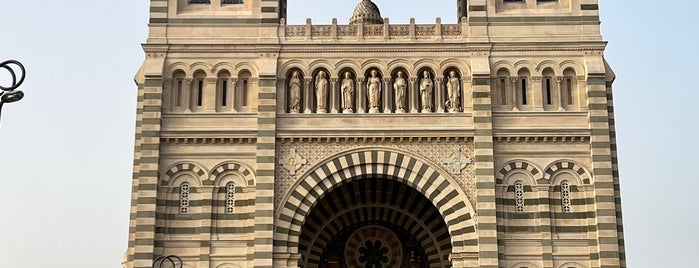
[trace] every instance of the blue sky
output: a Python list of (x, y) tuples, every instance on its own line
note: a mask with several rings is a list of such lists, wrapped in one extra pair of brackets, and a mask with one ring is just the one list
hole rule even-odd
[[(3, 208), (0, 220), (0, 258), (2, 267), (69, 267), (73, 268), (118, 267), (127, 242), (131, 170), (135, 117), (136, 89), (132, 79), (144, 57), (140, 45), (147, 37), (148, 1), (20, 1), (0, 0), (4, 23), (0, 31), (0, 60), (17, 59), (27, 66), (29, 74), (22, 88), (27, 94), (23, 101), (4, 106), (0, 130), (0, 182), (3, 186)], [(616, 115), (628, 262), (633, 268), (688, 267), (697, 251), (699, 208), (694, 197), (699, 187), (693, 184), (699, 177), (693, 168), (697, 167), (699, 82), (695, 80), (699, 51), (696, 44), (699, 36), (698, 2), (686, 0), (675, 1), (660, 8), (665, 1), (619, 1), (603, 0), (600, 4), (603, 35), (609, 44), (606, 55), (618, 76), (615, 86)], [(455, 22), (454, 1), (375, 1), (392, 23), (404, 23), (414, 16), (418, 23), (431, 23), (440, 15), (445, 23)], [(301, 24), (310, 16), (315, 23), (328, 24), (333, 16), (346, 23), (356, 1), (289, 0), (289, 24)], [(0, 72), (0, 82), (7, 82), (7, 75)]]

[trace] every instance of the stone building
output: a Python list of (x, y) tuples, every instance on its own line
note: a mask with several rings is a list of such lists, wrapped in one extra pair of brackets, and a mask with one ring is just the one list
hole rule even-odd
[(617, 166), (612, 91), (615, 75), (604, 59), (605, 41), (601, 39), (598, 0), (456, 0), (457, 24), (444, 24), (437, 18), (434, 24), (391, 24), (371, 0), (360, 0), (349, 23), (286, 25), (287, 0), (151, 0), (149, 36), (143, 47), (147, 57), (136, 78), (139, 91), (129, 244), (123, 267), (149, 268), (157, 255), (178, 255), (188, 268), (337, 267), (601, 268), (626, 267)]

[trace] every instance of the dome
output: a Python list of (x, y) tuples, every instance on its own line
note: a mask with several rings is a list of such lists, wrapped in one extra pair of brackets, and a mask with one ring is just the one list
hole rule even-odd
[(349, 23), (352, 24), (357, 24), (361, 22), (367, 24), (383, 24), (383, 19), (381, 16), (379, 8), (370, 0), (362, 0), (356, 7), (352, 16)]

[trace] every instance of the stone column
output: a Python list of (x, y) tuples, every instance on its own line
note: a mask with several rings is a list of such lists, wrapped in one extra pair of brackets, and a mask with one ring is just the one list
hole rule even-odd
[(238, 80), (237, 78), (231, 78), (230, 83), (230, 89), (229, 87), (230, 94), (229, 99), (230, 97), (231, 112), (236, 113), (238, 112), (239, 106), (238, 102), (240, 97), (236, 95), (240, 92), (237, 90)]
[(357, 112), (357, 113), (361, 114), (362, 113), (366, 113), (366, 101), (367, 97), (365, 91), (365, 78), (363, 77), (357, 77), (356, 82), (355, 95), (356, 99), (355, 104)]
[(443, 113), (445, 112), (444, 105), (444, 97), (443, 99), (444, 91), (443, 93), (444, 87), (444, 78), (440, 76), (435, 79), (435, 89), (434, 96), (433, 96), (435, 100), (436, 106), (435, 108), (437, 113)]
[(531, 104), (533, 108), (533, 111), (544, 111), (544, 100), (543, 95), (544, 91), (543, 86), (543, 78), (540, 76), (534, 76), (530, 79), (532, 79), (532, 83), (531, 90), (532, 93)]
[(304, 81), (304, 98), (303, 96), (304, 102), (303, 100), (304, 112), (306, 114), (311, 114), (312, 112), (313, 98), (314, 95), (311, 88), (312, 80), (311, 78), (305, 78)]
[(339, 97), (338, 90), (338, 83), (339, 79), (336, 77), (330, 79), (331, 85), (329, 95), (330, 102), (330, 107), (331, 113), (336, 114), (338, 113), (338, 101)]
[(406, 93), (406, 94), (409, 98), (409, 105), (410, 113), (418, 113), (421, 108), (422, 107), (418, 107), (419, 103), (418, 101), (419, 95), (419, 89), (417, 83), (417, 77), (411, 77), (409, 80), (410, 85)]
[(512, 98), (512, 102), (513, 106), (512, 111), (519, 111), (518, 104), (519, 106), (518, 97), (518, 90), (519, 90), (517, 86), (518, 77), (511, 77), (510, 80), (512, 84), (512, 91), (513, 93)]
[(184, 82), (183, 89), (183, 95), (181, 101), (182, 106), (185, 106), (185, 112), (191, 112), (192, 100), (191, 95), (193, 88), (193, 82), (194, 82), (193, 78), (186, 78)]
[(566, 102), (565, 103), (562, 84), (564, 78), (562, 77), (556, 77), (557, 87), (557, 91), (556, 89), (557, 94), (557, 98), (554, 99), (557, 103), (554, 102), (554, 104), (558, 104), (558, 111), (565, 111), (564, 107)]
[(383, 95), (383, 100), (382, 100), (384, 108), (384, 113), (392, 113), (393, 108), (392, 93), (393, 88), (392, 88), (391, 84), (391, 80), (390, 76), (388, 77), (384, 77), (383, 80), (384, 84)]

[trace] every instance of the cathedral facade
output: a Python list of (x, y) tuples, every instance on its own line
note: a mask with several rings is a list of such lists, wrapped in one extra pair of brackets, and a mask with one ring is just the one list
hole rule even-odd
[(185, 268), (356, 268), (361, 267), (402, 268), (453, 267), (476, 268), (601, 268), (626, 267), (617, 164), (612, 87), (615, 75), (603, 57), (606, 43), (601, 37), (598, 0), (456, 0), (454, 8), (458, 23), (444, 25), (438, 17), (433, 24), (394, 24), (382, 17), (378, 6), (370, 0), (359, 1), (349, 22), (315, 25), (310, 18), (303, 26), (286, 24), (287, 0), (151, 0), (148, 41), (143, 45), (147, 57), (136, 77), (138, 104), (129, 244), (122, 267), (150, 268), (158, 256), (179, 255)]

